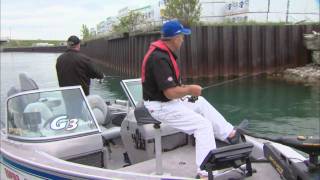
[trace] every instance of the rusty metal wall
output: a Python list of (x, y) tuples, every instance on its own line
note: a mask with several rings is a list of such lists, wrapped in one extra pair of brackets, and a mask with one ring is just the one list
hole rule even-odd
[[(310, 54), (305, 48), (303, 44), (303, 33), (309, 33), (313, 30), (320, 31), (320, 25), (290, 25), (286, 26), (272, 25), (246, 25), (242, 26), (212, 26), (192, 27), (192, 35), (186, 37), (181, 49), (178, 53), (181, 70), (183, 78), (214, 77), (219, 76), (237, 76), (265, 72), (273, 72), (282, 70), (289, 67), (294, 67), (303, 65), (311, 61)], [(140, 77), (140, 69), (143, 57), (147, 50), (150, 43), (158, 39), (160, 34), (155, 33), (153, 34), (147, 34), (127, 36), (111, 39), (100, 39), (89, 42), (87, 46), (82, 48), (85, 53), (96, 59), (104, 66), (114, 70), (121, 75), (133, 77)]]

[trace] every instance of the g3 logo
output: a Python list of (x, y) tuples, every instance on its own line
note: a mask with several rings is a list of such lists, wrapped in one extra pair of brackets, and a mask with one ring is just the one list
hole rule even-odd
[(78, 124), (76, 123), (78, 123), (78, 119), (67, 119), (67, 116), (65, 115), (61, 116), (60, 116), (56, 118), (51, 122), (50, 127), (51, 129), (56, 130), (66, 129), (67, 130), (72, 130), (76, 128), (77, 128)]

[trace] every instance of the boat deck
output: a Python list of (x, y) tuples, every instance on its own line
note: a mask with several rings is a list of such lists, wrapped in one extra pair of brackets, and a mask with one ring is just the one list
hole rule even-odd
[[(190, 145), (184, 146), (168, 152), (162, 153), (162, 161), (164, 174), (167, 175), (183, 177), (190, 178), (194, 178), (196, 175), (195, 152), (194, 146)], [(115, 169), (120, 171), (129, 172), (148, 174), (155, 174), (155, 159), (152, 159), (126, 167), (120, 167), (126, 164), (117, 160), (121, 159), (122, 153), (125, 152), (122, 145), (117, 143), (118, 144), (112, 147), (112, 153), (111, 158), (107, 163), (113, 166), (107, 168)], [(282, 180), (278, 174), (270, 164), (266, 162), (256, 162), (252, 164), (253, 168), (258, 172), (254, 173), (252, 177), (246, 179), (253, 180), (260, 180), (266, 178), (276, 180)], [(224, 170), (219, 171), (223, 172)], [(119, 169), (115, 168), (118, 167)]]

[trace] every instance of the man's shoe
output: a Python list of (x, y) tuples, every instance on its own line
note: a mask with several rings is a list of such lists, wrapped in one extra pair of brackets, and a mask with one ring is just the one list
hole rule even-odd
[(236, 131), (234, 136), (232, 138), (228, 137), (227, 140), (228, 143), (231, 144), (237, 144), (243, 141), (241, 139), (241, 134), (236, 128), (235, 131)]
[(231, 144), (237, 144), (241, 142), (245, 141), (245, 139), (243, 135), (243, 131), (249, 126), (249, 121), (246, 119), (244, 119), (238, 126), (234, 127), (235, 132), (236, 131), (234, 136), (231, 138), (228, 137), (227, 140), (228, 143)]
[[(195, 178), (195, 179), (206, 180), (208, 179), (208, 172), (204, 171), (198, 171), (198, 173)], [(212, 171), (213, 176), (218, 174), (220, 172), (217, 170), (213, 170), (215, 171)]]

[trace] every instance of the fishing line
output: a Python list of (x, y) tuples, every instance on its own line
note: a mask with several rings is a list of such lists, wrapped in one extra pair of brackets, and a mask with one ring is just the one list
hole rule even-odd
[(208, 86), (202, 88), (202, 90), (209, 89), (207, 88), (215, 87), (226, 84), (231, 83), (235, 81), (241, 80), (247, 78), (257, 76), (262, 74), (266, 72), (261, 72), (257, 74), (252, 74), (244, 76), (239, 77), (234, 79), (228, 80), (218, 83), (212, 84)]
[[(244, 76), (239, 77), (239, 78), (228, 80), (218, 83), (213, 84), (202, 88), (201, 91), (205, 90), (212, 87), (215, 87), (226, 84), (231, 83), (235, 81), (236, 81), (250, 77), (258, 76), (259, 75), (265, 73), (264, 71), (256, 74), (252, 74)], [(190, 96), (188, 99), (189, 102), (193, 102), (194, 103), (197, 99), (198, 101), (198, 97), (196, 96)]]

